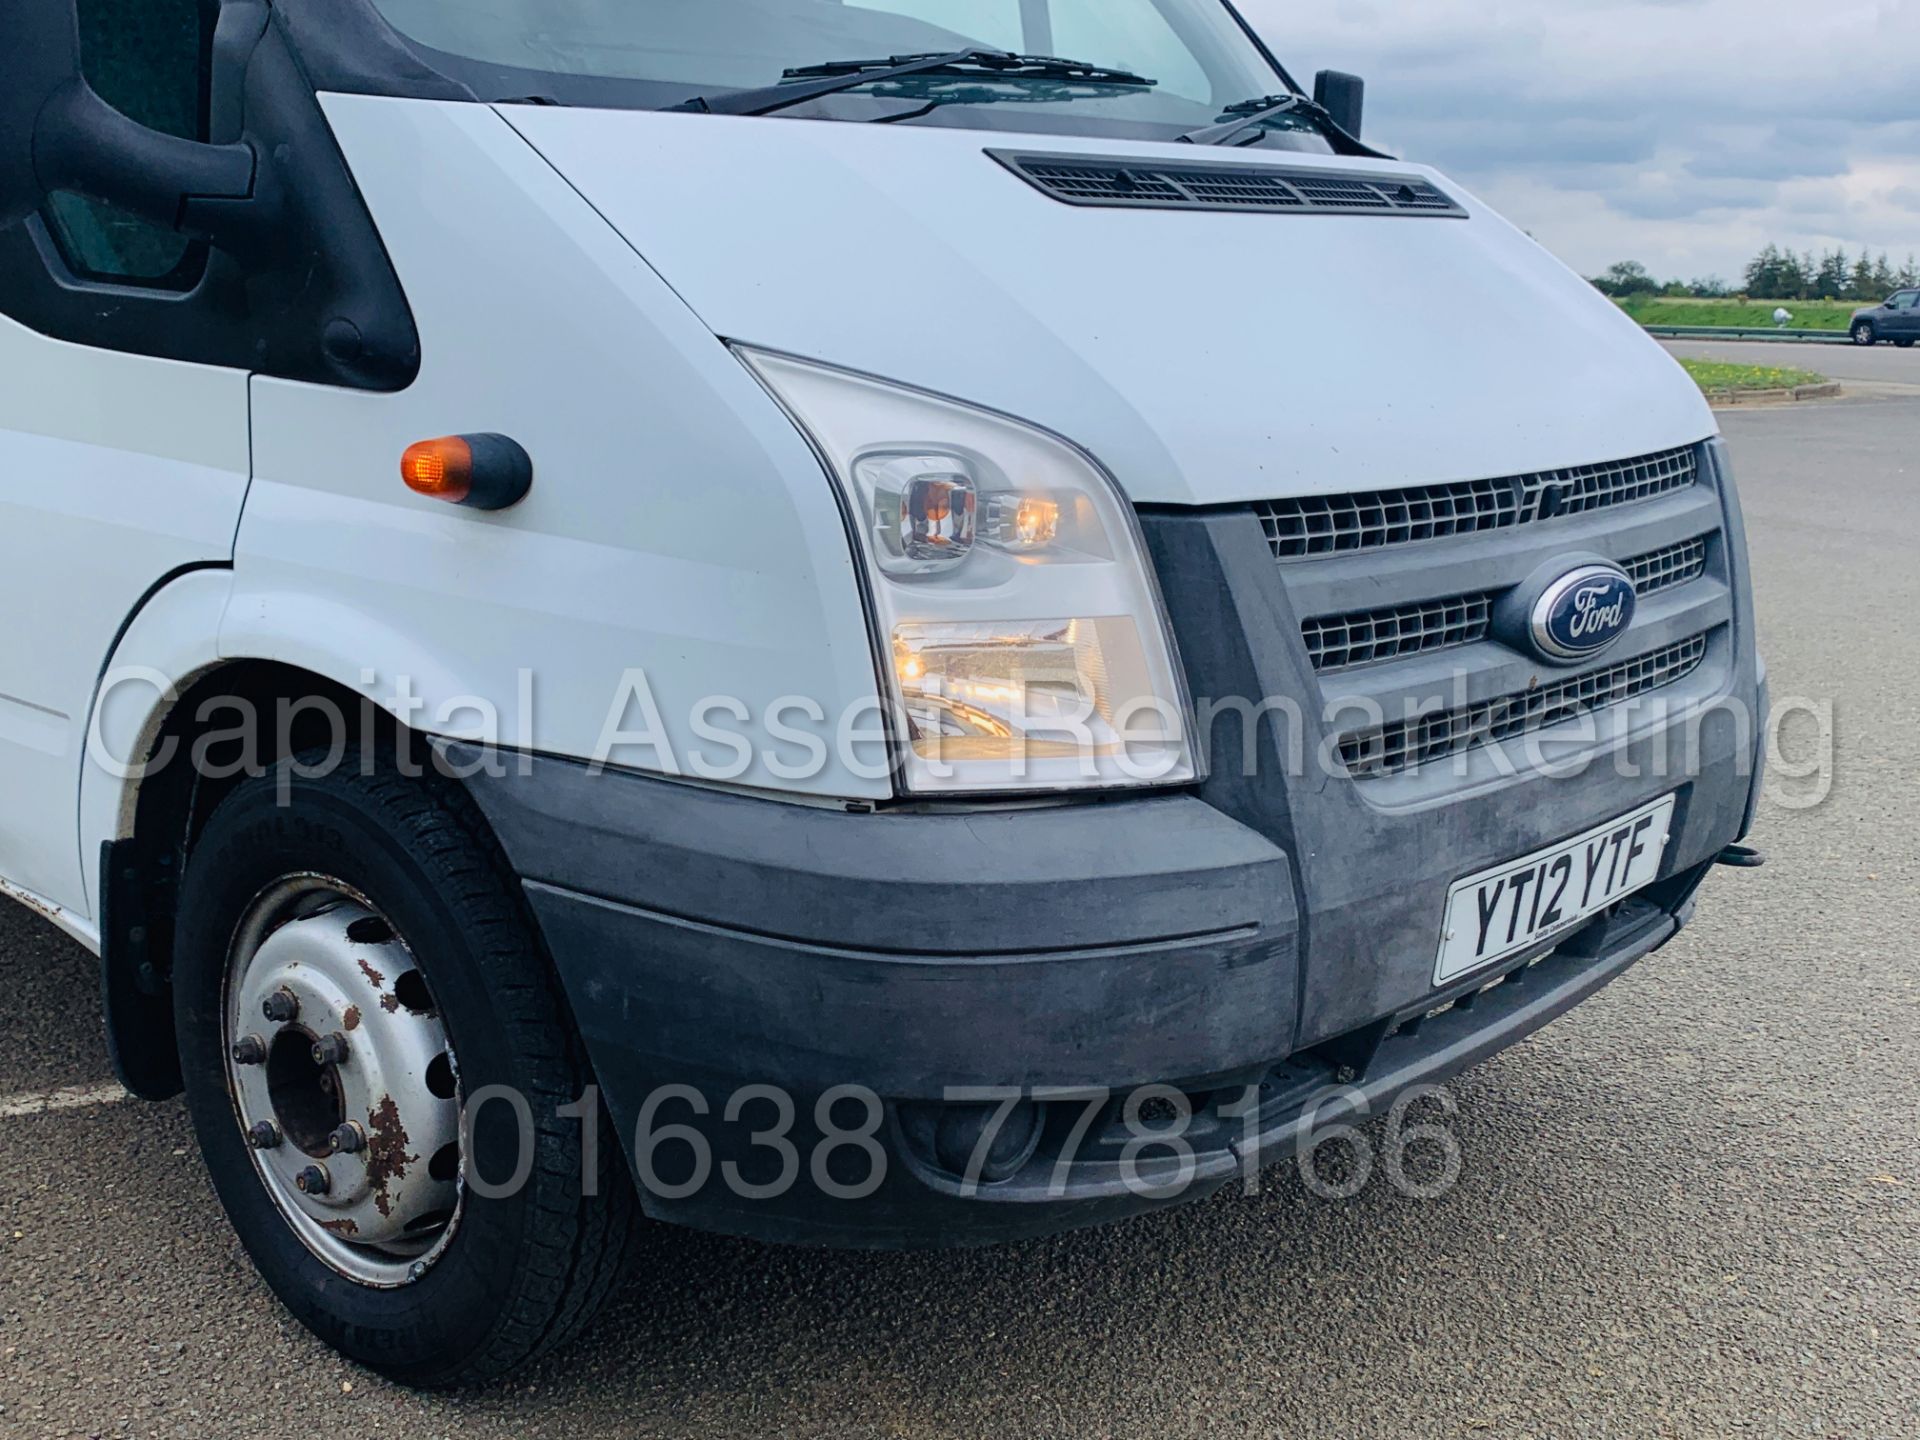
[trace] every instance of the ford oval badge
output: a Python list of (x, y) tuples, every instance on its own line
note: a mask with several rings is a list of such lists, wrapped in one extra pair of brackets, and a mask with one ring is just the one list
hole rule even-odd
[(1548, 585), (1535, 604), (1532, 613), (1531, 634), (1534, 645), (1545, 658), (1562, 661), (1585, 659), (1605, 649), (1626, 633), (1635, 615), (1637, 596), (1633, 582), (1623, 569), (1609, 565), (1590, 565), (1574, 570)]

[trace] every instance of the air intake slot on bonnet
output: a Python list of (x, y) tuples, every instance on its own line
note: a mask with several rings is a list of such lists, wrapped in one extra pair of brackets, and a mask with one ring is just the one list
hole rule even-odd
[(1204, 162), (1172, 164), (1096, 156), (987, 151), (991, 157), (1049, 197), (1066, 204), (1081, 206), (1302, 214), (1368, 214), (1466, 219), (1467, 213), (1457, 201), (1420, 176), (1312, 168)]

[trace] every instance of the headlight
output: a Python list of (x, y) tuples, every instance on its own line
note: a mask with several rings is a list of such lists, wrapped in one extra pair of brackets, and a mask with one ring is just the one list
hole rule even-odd
[(838, 370), (744, 349), (739, 352), (815, 443), (830, 467), (857, 536), (884, 653), (881, 666), (904, 740), (905, 781), (913, 792), (994, 792), (1183, 783), (1196, 778), (1185, 689), (1133, 513), (1114, 482), (1086, 456), (1058, 438), (1001, 416)]

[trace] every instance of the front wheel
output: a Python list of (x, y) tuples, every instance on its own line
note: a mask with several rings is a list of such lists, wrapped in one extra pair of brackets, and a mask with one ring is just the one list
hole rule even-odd
[(510, 871), (467, 797), (452, 785), (388, 772), (315, 778), (292, 766), (237, 788), (212, 815), (185, 868), (176, 941), (175, 1003), (189, 1107), (216, 1191), (244, 1246), (280, 1300), (316, 1334), (351, 1358), (404, 1383), (432, 1388), (491, 1380), (555, 1348), (583, 1327), (616, 1285), (637, 1209), (625, 1169), (587, 1176), (587, 1156), (620, 1154), (609, 1138), (583, 1129), (602, 1122), (579, 1039)]
[(1876, 329), (1872, 323), (1864, 321), (1855, 325), (1852, 330), (1853, 343), (1859, 346), (1870, 347), (1877, 343), (1878, 338)]

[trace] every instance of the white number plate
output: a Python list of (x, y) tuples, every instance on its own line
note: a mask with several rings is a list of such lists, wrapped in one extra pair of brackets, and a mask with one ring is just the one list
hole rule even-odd
[(1437, 987), (1519, 952), (1567, 930), (1657, 878), (1675, 807), (1675, 797), (1669, 796), (1572, 839), (1456, 883), (1450, 890), (1434, 982)]

